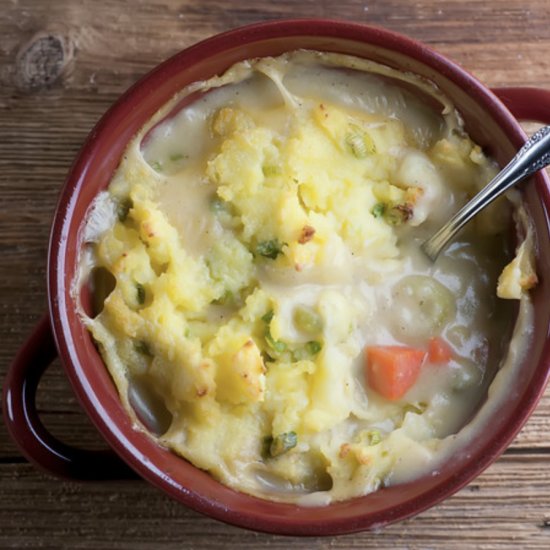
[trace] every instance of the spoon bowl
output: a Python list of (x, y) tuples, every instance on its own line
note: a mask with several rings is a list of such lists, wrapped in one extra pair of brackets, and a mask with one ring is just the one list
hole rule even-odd
[(550, 164), (550, 126), (545, 126), (539, 130), (528, 139), (523, 146), (508, 164), (490, 182), (431, 237), (421, 245), (421, 249), (433, 262), (438, 256), (463, 226), (488, 205), (510, 188), (534, 173), (544, 168)]

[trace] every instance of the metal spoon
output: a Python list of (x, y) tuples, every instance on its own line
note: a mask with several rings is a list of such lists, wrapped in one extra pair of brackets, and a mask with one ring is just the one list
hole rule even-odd
[(430, 259), (434, 261), (460, 229), (485, 207), (511, 187), (535, 172), (544, 168), (550, 164), (550, 126), (545, 126), (532, 135), (504, 169), (445, 224), (431, 237), (422, 244), (421, 248)]

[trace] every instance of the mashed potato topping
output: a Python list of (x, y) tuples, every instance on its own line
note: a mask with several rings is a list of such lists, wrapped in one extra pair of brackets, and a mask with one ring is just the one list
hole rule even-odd
[[(313, 505), (362, 495), (436, 467), (447, 440), (463, 427), (477, 408), (505, 354), (514, 324), (513, 307), (496, 297), (497, 277), (510, 259), (503, 235), (510, 227), (510, 209), (505, 202), (475, 222), (433, 266), (419, 251), (419, 243), (494, 175), (498, 167), (468, 138), (452, 105), (430, 83), (366, 61), (339, 55), (298, 52), (282, 56), (239, 63), (224, 75), (189, 87), (150, 121), (129, 146), (107, 191), (99, 196), (87, 219), (80, 285), (92, 274), (99, 304), (94, 315), (81, 313), (100, 349), (130, 415), (157, 440), (230, 486), (262, 497)], [(532, 268), (532, 243), (526, 242), (500, 279), (503, 296), (521, 298), (524, 311), (529, 301), (526, 290), (537, 281)], [(195, 91), (203, 95), (181, 108), (181, 102)]]

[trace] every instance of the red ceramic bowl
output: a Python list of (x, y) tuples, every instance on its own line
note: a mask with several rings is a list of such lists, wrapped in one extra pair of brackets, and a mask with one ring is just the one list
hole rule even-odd
[[(135, 429), (123, 408), (114, 385), (78, 315), (70, 290), (80, 245), (79, 233), (85, 213), (96, 194), (106, 188), (129, 140), (150, 117), (179, 90), (193, 81), (206, 79), (247, 58), (279, 54), (299, 48), (343, 53), (371, 59), (401, 70), (414, 72), (433, 81), (452, 99), (464, 118), (469, 135), (504, 165), (526, 139), (516, 118), (550, 122), (550, 92), (517, 88), (489, 90), (457, 65), (421, 44), (382, 29), (352, 23), (323, 20), (299, 20), (252, 25), (216, 36), (177, 54), (144, 77), (117, 101), (91, 133), (71, 169), (60, 197), (52, 228), (48, 266), (49, 316), (44, 317), (11, 366), (4, 389), (4, 417), (10, 433), (28, 459), (51, 472), (76, 479), (103, 479), (124, 477), (133, 471), (187, 506), (219, 520), (260, 531), (300, 535), (323, 535), (345, 533), (387, 525), (422, 511), (456, 492), (496, 459), (503, 452), (525, 422), (543, 392), (549, 376), (550, 280), (550, 238), (548, 222), (550, 205), (549, 180), (541, 172), (524, 188), (523, 198), (536, 227), (538, 285), (532, 294), (535, 306), (535, 338), (517, 381), (502, 407), (494, 411), (484, 431), (470, 443), (468, 449), (445, 464), (437, 475), (381, 490), (370, 495), (318, 508), (301, 508), (294, 505), (264, 501), (227, 488), (202, 471), (154, 443), (151, 439)], [(95, 453), (71, 448), (54, 439), (42, 426), (35, 410), (35, 392), (38, 380), (57, 352), (82, 406), (112, 449)]]

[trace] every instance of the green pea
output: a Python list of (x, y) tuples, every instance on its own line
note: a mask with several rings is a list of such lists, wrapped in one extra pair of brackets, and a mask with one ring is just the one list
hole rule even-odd
[(268, 329), (265, 334), (265, 338), (267, 343), (269, 347), (277, 353), (279, 354), (283, 353), (287, 350), (287, 346), (284, 342), (275, 340), (271, 335), (270, 331)]
[(427, 409), (427, 404), (424, 402), (420, 402), (416, 404), (410, 403), (406, 404), (403, 409), (405, 415), (408, 411), (409, 412), (420, 415), (421, 414)]
[(451, 387), (453, 391), (460, 392), (478, 385), (481, 381), (482, 376), (480, 371), (474, 363), (466, 360), (462, 360), (459, 365), (459, 366), (453, 369), (451, 381)]
[(151, 357), (153, 355), (152, 354), (148, 345), (145, 341), (141, 340), (140, 341), (136, 341), (134, 344), (134, 349), (139, 353), (143, 355)]
[(262, 171), (265, 178), (275, 176), (281, 174), (281, 170), (279, 166), (271, 165), (266, 165), (262, 167)]
[(321, 343), (316, 341), (310, 341), (304, 345), (297, 348), (292, 351), (292, 360), (294, 361), (309, 360), (313, 357), (319, 353), (322, 348)]
[(268, 258), (272, 259), (276, 259), (279, 254), (282, 254), (282, 250), (283, 244), (277, 239), (268, 240), (259, 242), (256, 246), (255, 251), (256, 255), (259, 255)]
[(401, 336), (412, 340), (417, 339), (427, 339), (440, 332), (456, 316), (456, 298), (448, 288), (432, 277), (423, 275), (411, 275), (403, 278), (394, 286), (393, 293), (395, 304), (395, 313), (392, 322)]
[(292, 448), (296, 447), (297, 443), (297, 434), (293, 431), (280, 434), (274, 437), (270, 445), (269, 452), (272, 457), (276, 457), (281, 455), (287, 452)]
[(231, 291), (226, 289), (223, 294), (219, 298), (215, 299), (211, 302), (214, 305), (230, 305), (235, 303), (235, 295)]
[(174, 153), (169, 156), (169, 160), (172, 162), (177, 162), (184, 159), (184, 158), (188, 158), (188, 157), (180, 153)]
[(323, 322), (321, 316), (310, 307), (300, 305), (295, 308), (293, 316), (293, 320), (296, 327), (297, 328), (302, 331), (309, 334), (317, 334), (323, 329)]
[(261, 318), (261, 320), (267, 324), (269, 324), (271, 321), (274, 315), (274, 311), (273, 310), (269, 310), (268, 312), (264, 314)]
[(127, 198), (121, 201), (118, 205), (117, 210), (117, 217), (121, 223), (125, 222), (128, 216), (129, 212), (133, 205), (131, 199)]
[(377, 430), (368, 430), (366, 434), (367, 442), (369, 446), (373, 446), (379, 444), (381, 441), (381, 435), (379, 431)]
[(346, 145), (353, 156), (359, 159), (367, 157), (368, 155), (376, 152), (376, 147), (370, 135), (362, 128), (354, 124), (350, 124), (349, 129), (346, 135), (345, 140)]
[(321, 343), (317, 341), (311, 341), (307, 343), (306, 342), (305, 348), (309, 355), (313, 356), (317, 354), (321, 351), (322, 347)]
[(372, 215), (376, 218), (381, 218), (384, 214), (386, 209), (386, 205), (383, 203), (378, 203), (374, 205), (374, 206), (371, 210)]
[(145, 303), (146, 297), (146, 293), (145, 289), (143, 285), (137, 282), (136, 287), (136, 297), (138, 304), (142, 305)]

